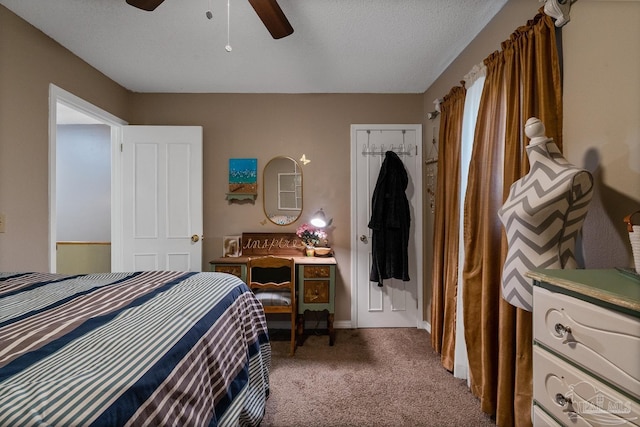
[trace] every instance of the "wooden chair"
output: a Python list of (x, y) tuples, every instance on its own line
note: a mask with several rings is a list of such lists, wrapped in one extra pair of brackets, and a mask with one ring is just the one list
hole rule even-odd
[(295, 273), (295, 264), (293, 259), (273, 256), (266, 256), (257, 258), (250, 258), (248, 262), (247, 273), (247, 283), (256, 296), (261, 302), (264, 308), (264, 313), (286, 313), (290, 314), (291, 324), (291, 344), (290, 355), (295, 354), (296, 342), (296, 296)]

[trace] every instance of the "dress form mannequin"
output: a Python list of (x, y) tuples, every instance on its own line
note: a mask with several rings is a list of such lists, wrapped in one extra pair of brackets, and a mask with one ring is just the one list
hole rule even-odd
[(511, 186), (508, 198), (498, 213), (506, 232), (508, 246), (508, 250), (502, 275), (502, 296), (509, 303), (528, 311), (532, 311), (532, 286), (531, 279), (525, 277), (525, 273), (534, 268), (564, 269), (578, 268), (574, 253), (576, 241), (582, 227), (593, 192), (593, 179), (590, 173), (567, 162), (552, 139), (545, 136), (545, 127), (538, 118), (530, 118), (525, 125), (525, 134), (531, 139), (526, 149), (530, 165), (530, 172)]

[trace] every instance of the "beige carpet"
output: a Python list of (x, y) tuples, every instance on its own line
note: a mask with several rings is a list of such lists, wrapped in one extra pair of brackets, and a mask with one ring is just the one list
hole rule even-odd
[(495, 425), (489, 416), (481, 412), (478, 400), (469, 392), (465, 381), (455, 378), (441, 366), (439, 356), (431, 348), (429, 335), (425, 330), (411, 329), (351, 329), (337, 331), (335, 347), (328, 346), (328, 336), (310, 336), (293, 357), (288, 356), (288, 341), (272, 340), (272, 366), (270, 378), (270, 394), (262, 426), (290, 427), (407, 426), (490, 426)]

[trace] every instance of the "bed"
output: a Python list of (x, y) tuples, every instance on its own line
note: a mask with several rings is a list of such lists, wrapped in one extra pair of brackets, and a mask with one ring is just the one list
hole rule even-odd
[(44, 273), (0, 273), (0, 426), (38, 425), (61, 426), (228, 426), (257, 426), (262, 419), (269, 390), (269, 372), (271, 353), (264, 313), (260, 304), (245, 284), (236, 277), (221, 273), (151, 271), (130, 273), (110, 273), (68, 276)]

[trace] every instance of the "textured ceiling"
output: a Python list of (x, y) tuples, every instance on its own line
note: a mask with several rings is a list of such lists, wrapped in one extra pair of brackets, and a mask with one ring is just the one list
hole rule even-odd
[[(227, 26), (227, 0), (167, 0), (153, 12), (145, 12), (130, 6), (123, 0), (0, 0), (2, 4), (121, 85), (135, 92), (247, 93), (423, 93), (502, 7), (508, 0), (277, 0), (295, 30), (291, 36), (278, 40), (272, 38), (246, 0), (230, 0), (230, 30)], [(206, 19), (205, 12), (211, 8), (214, 19)], [(228, 43), (232, 48), (230, 53), (224, 49)]]

